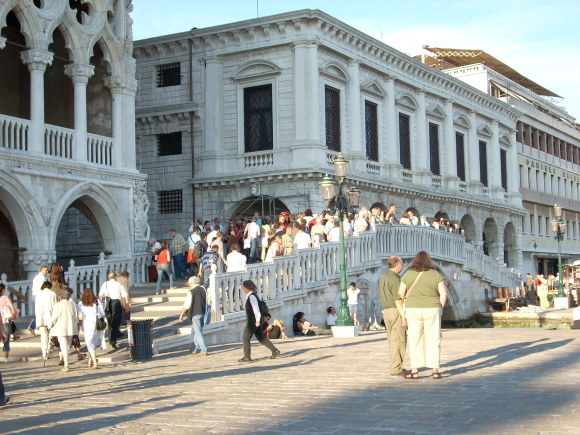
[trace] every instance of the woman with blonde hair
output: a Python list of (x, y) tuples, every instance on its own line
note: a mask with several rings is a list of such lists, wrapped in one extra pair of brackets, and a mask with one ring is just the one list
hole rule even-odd
[(96, 328), (97, 318), (101, 319), (104, 318), (104, 311), (100, 300), (95, 296), (90, 288), (86, 288), (82, 293), (81, 300), (78, 304), (79, 311), (81, 312), (83, 317), (82, 326), (84, 332), (84, 336), (89, 356), (88, 367), (90, 369), (97, 369), (96, 349), (103, 337), (104, 331), (98, 331)]
[(440, 366), (441, 316), (447, 300), (447, 290), (443, 277), (438, 271), (429, 254), (421, 250), (415, 257), (412, 263), (402, 277), (399, 289), (399, 297), (405, 301), (405, 312), (408, 328), (408, 334), (407, 341), (411, 359), (411, 372), (405, 376), (409, 379), (419, 379), (419, 368), (424, 366), (431, 367), (433, 379), (442, 379), (439, 372)]

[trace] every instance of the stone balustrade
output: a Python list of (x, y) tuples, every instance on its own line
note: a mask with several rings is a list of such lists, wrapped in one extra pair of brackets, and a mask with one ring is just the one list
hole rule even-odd
[(0, 115), (0, 148), (22, 151), (28, 151), (29, 147), (29, 141), (30, 121), (4, 115)]
[(87, 134), (87, 158), (89, 162), (99, 164), (111, 166), (113, 163), (113, 140), (110, 138), (92, 134)]

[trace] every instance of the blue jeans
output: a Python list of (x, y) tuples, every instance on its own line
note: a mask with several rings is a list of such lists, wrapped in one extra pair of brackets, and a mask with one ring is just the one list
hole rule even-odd
[(207, 353), (207, 347), (205, 343), (202, 331), (203, 329), (203, 315), (194, 315), (192, 318), (192, 323), (193, 339), (192, 350), (198, 350), (202, 353)]
[[(156, 292), (158, 295), (161, 291), (162, 287), (163, 275), (164, 269), (160, 269), (158, 266), (157, 269), (158, 276), (157, 283)], [(173, 271), (170, 264), (169, 265), (169, 271), (165, 271), (169, 274), (170, 287), (174, 287), (174, 276)]]
[(187, 273), (185, 269), (184, 261), (184, 257), (183, 253), (179, 253), (181, 254), (174, 255), (173, 258), (173, 262), (175, 274), (176, 279), (186, 278), (187, 277)]
[(3, 403), (6, 399), (5, 391), (2, 379), (1, 372), (0, 375), (0, 403)]
[(250, 252), (248, 260), (248, 263), (255, 263), (257, 258), (257, 238), (252, 238), (254, 239), (250, 239)]

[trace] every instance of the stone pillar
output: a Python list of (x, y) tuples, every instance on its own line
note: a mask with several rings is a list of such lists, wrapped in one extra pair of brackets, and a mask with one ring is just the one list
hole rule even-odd
[(388, 77), (386, 83), (386, 90), (387, 96), (386, 101), (387, 129), (387, 133), (386, 161), (388, 177), (397, 180), (401, 180), (400, 150), (397, 133), (398, 131), (398, 120), (395, 102), (395, 87), (394, 78)]
[(468, 115), (470, 124), (468, 132), (466, 153), (468, 162), (468, 166), (466, 176), (466, 181), (469, 187), (468, 188), (470, 193), (476, 195), (480, 194), (481, 187), (480, 176), (479, 153), (479, 146), (477, 132), (477, 117), (475, 111), (471, 111)]
[(73, 155), (74, 160), (79, 161), (87, 161), (87, 116), (86, 93), (86, 89), (89, 79), (94, 73), (94, 66), (88, 64), (74, 63), (64, 66), (65, 72), (72, 80), (74, 88), (74, 118), (75, 140)]
[(360, 77), (360, 66), (358, 61), (354, 60), (350, 60), (348, 64), (348, 71), (350, 78), (349, 84), (348, 113), (350, 121), (350, 146), (347, 153), (359, 156), (366, 156), (366, 144), (363, 143), (361, 132), (361, 115), (362, 117), (361, 106)]
[(451, 100), (446, 100), (444, 103), (444, 111), (445, 115), (444, 124), (444, 139), (445, 159), (440, 160), (447, 163), (442, 166), (442, 173), (447, 189), (452, 190), (458, 190), (457, 164), (457, 160), (455, 136), (453, 116), (453, 104)]
[(524, 127), (522, 122), (517, 122), (517, 127), (519, 134), (520, 139), (520, 143), (524, 144)]
[(417, 136), (416, 145), (412, 151), (412, 167), (417, 175), (419, 184), (431, 186), (430, 164), (430, 148), (427, 136), (427, 122), (425, 102), (425, 94), (422, 90), (416, 93), (417, 101), (417, 108), (416, 112), (417, 126)]
[(298, 41), (293, 44), (294, 52), (294, 95), (295, 133), (296, 143), (311, 146), (313, 143), (320, 144), (320, 124), (319, 103), (320, 99), (319, 95), (318, 48), (318, 43), (311, 41)]
[(113, 147), (113, 166), (128, 169), (136, 169), (135, 155), (135, 105), (134, 101), (137, 88), (137, 81), (133, 79), (122, 76), (111, 76), (105, 78), (104, 84), (109, 88), (112, 96), (112, 125)]
[(499, 126), (497, 120), (492, 120), (491, 126), (492, 136), (487, 152), (488, 166), (488, 173), (489, 187), (493, 192), (493, 197), (498, 198), (502, 190), (501, 183), (500, 151), (499, 136)]
[[(222, 89), (222, 62), (220, 58), (216, 57), (210, 57), (205, 59), (205, 92), (204, 101), (205, 105), (204, 118), (203, 153), (209, 153), (216, 154), (222, 151), (223, 138)], [(244, 153), (244, 144), (242, 135), (240, 153)]]
[(508, 195), (512, 204), (521, 207), (522, 205), (522, 201), (519, 187), (520, 183), (519, 178), (519, 169), (516, 136), (516, 130), (510, 130), (511, 143), (509, 148), (507, 151), (507, 175)]
[(21, 58), (23, 63), (27, 65), (30, 73), (30, 115), (31, 127), (29, 139), (29, 152), (44, 154), (44, 73), (48, 65), (51, 65), (53, 58), (53, 53), (44, 50), (34, 49), (21, 52)]

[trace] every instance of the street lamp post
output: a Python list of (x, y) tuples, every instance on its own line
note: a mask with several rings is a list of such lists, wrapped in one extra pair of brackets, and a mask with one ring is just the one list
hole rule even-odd
[(563, 284), (564, 277), (563, 275), (561, 255), (561, 244), (564, 238), (566, 231), (567, 226), (562, 216), (562, 207), (555, 203), (554, 210), (554, 214), (555, 218), (551, 222), (552, 231), (557, 242), (558, 246), (558, 265), (559, 281), (557, 298), (566, 298), (566, 295), (564, 291)]
[[(333, 160), (335, 172), (335, 178), (328, 175), (324, 176), (320, 184), (322, 197), (328, 208), (334, 198), (335, 211), (339, 214), (339, 226), (340, 230), (339, 239), (339, 260), (340, 282), (340, 306), (338, 312), (336, 323), (337, 326), (353, 326), (353, 321), (350, 315), (347, 303), (347, 285), (346, 262), (346, 255), (344, 235), (344, 217), (349, 212), (349, 208), (354, 209), (359, 206), (360, 190), (354, 186), (346, 190), (346, 196), (343, 190), (343, 184), (346, 177), (346, 169), (348, 162), (341, 152)], [(337, 195), (334, 194), (335, 183), (339, 184), (339, 191)]]

